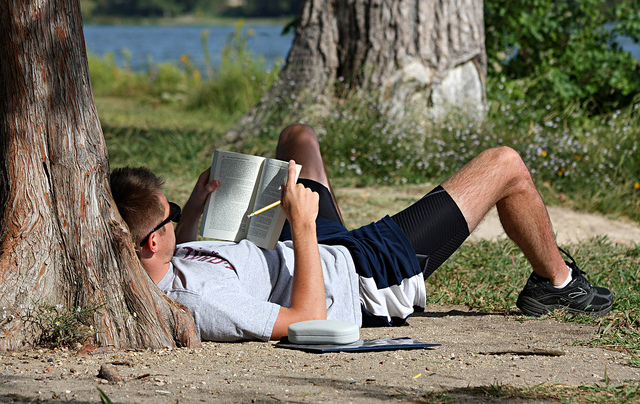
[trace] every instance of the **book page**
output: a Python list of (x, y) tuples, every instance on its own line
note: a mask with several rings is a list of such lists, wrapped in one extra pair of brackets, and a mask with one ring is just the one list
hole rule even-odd
[(217, 179), (221, 184), (208, 198), (202, 220), (201, 227), (201, 235), (205, 237), (234, 241), (239, 241), (247, 236), (248, 223), (247, 214), (252, 212), (256, 186), (264, 158), (238, 153), (216, 150), (211, 170), (210, 179)]
[[(280, 187), (287, 182), (288, 172), (288, 162), (272, 159), (266, 159), (264, 163), (262, 174), (258, 186), (256, 198), (254, 205), (254, 210), (257, 210), (281, 199), (281, 192)], [(277, 241), (282, 230), (286, 216), (282, 210), (281, 206), (277, 206), (251, 218), (247, 238), (260, 247), (265, 248), (274, 248)], [(297, 165), (296, 181), (301, 168), (301, 165)]]

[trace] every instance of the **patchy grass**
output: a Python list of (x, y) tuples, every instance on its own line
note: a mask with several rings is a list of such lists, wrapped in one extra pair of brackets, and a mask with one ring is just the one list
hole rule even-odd
[(604, 385), (580, 386), (572, 386), (540, 384), (531, 387), (519, 388), (496, 384), (488, 386), (460, 388), (444, 392), (430, 393), (423, 396), (424, 403), (435, 403), (480, 402), (502, 403), (519, 402), (537, 402), (582, 403), (634, 403), (640, 401), (640, 385), (634, 384), (610, 385), (607, 381)]

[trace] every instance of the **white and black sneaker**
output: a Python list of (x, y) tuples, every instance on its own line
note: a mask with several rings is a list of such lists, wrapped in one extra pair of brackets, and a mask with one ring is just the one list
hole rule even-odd
[(546, 314), (558, 309), (562, 309), (569, 313), (575, 313), (602, 316), (610, 312), (613, 300), (613, 293), (608, 288), (592, 286), (583, 275), (583, 271), (579, 269), (574, 259), (563, 250), (559, 250), (572, 260), (565, 263), (572, 271), (572, 280), (568, 285), (560, 289), (554, 287), (548, 279), (532, 273), (517, 300), (516, 305), (525, 314), (531, 316), (538, 316)]

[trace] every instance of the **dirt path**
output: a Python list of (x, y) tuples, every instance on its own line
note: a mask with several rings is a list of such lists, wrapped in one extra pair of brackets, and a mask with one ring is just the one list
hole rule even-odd
[[(425, 194), (429, 187), (424, 185), (410, 185), (400, 189), (380, 187), (372, 188), (339, 188), (335, 190), (347, 227), (355, 227), (369, 222), (386, 214), (394, 214)], [(611, 220), (601, 215), (577, 212), (569, 209), (549, 206), (548, 211), (560, 245), (599, 236), (607, 236), (612, 241), (630, 244), (640, 242), (640, 227), (637, 223), (621, 220)], [(505, 236), (498, 218), (497, 212), (494, 208), (470, 237), (471, 241), (482, 239), (494, 239)]]
[[(54, 351), (38, 350), (0, 355), (0, 401), (26, 401), (101, 402), (97, 388), (101, 388), (113, 402), (131, 403), (260, 402), (343, 402), (367, 403), (418, 400), (427, 392), (479, 386), (533, 386), (538, 384), (585, 385), (611, 383), (640, 382), (640, 369), (627, 366), (628, 356), (618, 352), (577, 344), (591, 339), (598, 331), (595, 327), (576, 324), (564, 324), (553, 321), (522, 321), (518, 315), (490, 314), (469, 311), (466, 307), (436, 306), (411, 319), (409, 327), (369, 329), (361, 330), (361, 339), (408, 337), (443, 345), (434, 349), (356, 353), (315, 354), (278, 348), (272, 343), (253, 342), (228, 344), (206, 343), (199, 349), (172, 349), (109, 352), (99, 350), (82, 356), (68, 350)], [(611, 240), (628, 243), (640, 241), (640, 226), (554, 208), (549, 212), (561, 243), (606, 234)], [(384, 200), (372, 205), (365, 216), (357, 203), (371, 203), (371, 190), (338, 190), (340, 197), (354, 203), (356, 207), (342, 212), (353, 225), (370, 219), (366, 215), (378, 216), (376, 209), (389, 209)], [(503, 233), (493, 212), (473, 237), (494, 238)], [(418, 189), (405, 193), (393, 193), (386, 202), (404, 204), (418, 193)], [(98, 377), (101, 367), (106, 368), (111, 381)], [(472, 399), (461, 395), (459, 400)]]
[[(613, 241), (627, 244), (640, 243), (640, 226), (627, 221), (612, 220), (600, 215), (583, 213), (556, 207), (549, 207), (548, 210), (558, 242), (561, 245), (591, 238), (597, 236), (606, 236)], [(498, 218), (497, 211), (492, 210), (472, 235), (471, 240), (484, 239), (494, 239), (505, 236)]]

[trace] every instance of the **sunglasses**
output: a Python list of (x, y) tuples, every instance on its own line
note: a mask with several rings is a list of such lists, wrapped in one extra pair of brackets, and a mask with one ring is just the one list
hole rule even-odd
[(164, 226), (171, 221), (176, 223), (180, 222), (181, 218), (181, 210), (180, 206), (172, 202), (168, 202), (170, 207), (170, 211), (169, 216), (165, 219), (158, 225), (150, 231), (148, 235), (140, 242), (140, 246), (144, 246), (147, 242), (151, 235), (152, 234)]

